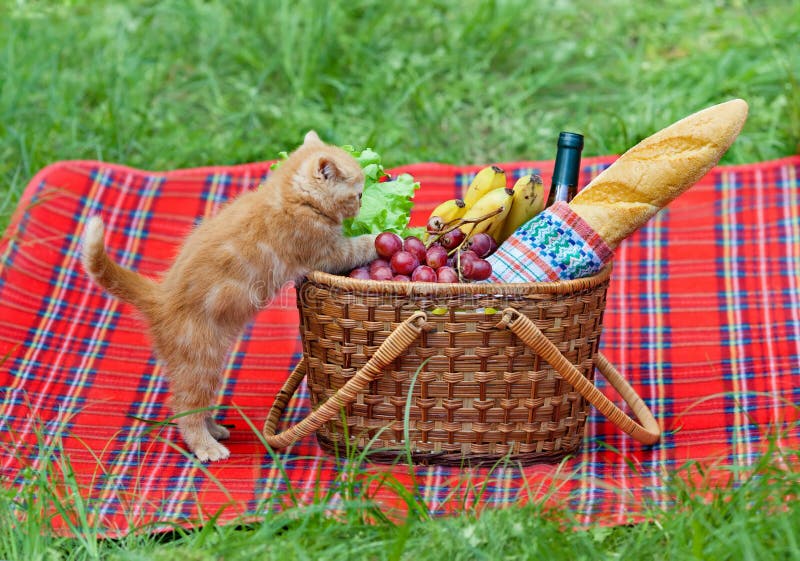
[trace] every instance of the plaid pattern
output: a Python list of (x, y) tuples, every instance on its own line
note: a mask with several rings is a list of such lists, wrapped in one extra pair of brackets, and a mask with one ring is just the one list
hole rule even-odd
[[(42, 170), (29, 184), (0, 246), (0, 394), (0, 478), (6, 486), (18, 485), (47, 461), (69, 459), (92, 517), (112, 536), (146, 523), (199, 524), (216, 515), (221, 522), (240, 516), (256, 516), (293, 500), (305, 504), (321, 493), (333, 492), (332, 504), (347, 498), (347, 468), (321, 451), (312, 436), (272, 459), (248, 423), (260, 429), (274, 397), (300, 353), (293, 289), (285, 289), (241, 337), (230, 356), (218, 418), (232, 426), (231, 460), (202, 467), (179, 452), (183, 445), (173, 427), (151, 424), (168, 417), (166, 384), (132, 308), (110, 298), (86, 279), (78, 260), (80, 226), (93, 214), (103, 215), (112, 258), (152, 276), (167, 268), (179, 243), (200, 217), (214, 213), (221, 203), (245, 189), (252, 189), (269, 172), (267, 163), (154, 173), (94, 162), (62, 162)], [(622, 523), (643, 517), (648, 507), (669, 505), (663, 474), (695, 459), (706, 465), (748, 465), (758, 458), (771, 435), (782, 447), (797, 448), (800, 442), (795, 404), (800, 402), (800, 156), (756, 165), (717, 168), (617, 249), (601, 348), (644, 398), (666, 430), (661, 444), (642, 448), (595, 412), (588, 421), (585, 443), (579, 454), (561, 466), (462, 470), (439, 467), (374, 467), (419, 493), (434, 515), (542, 499), (577, 511), (584, 521)], [(410, 172), (422, 182), (412, 221), (421, 225), (437, 202), (456, 196), (478, 168), (423, 164), (392, 170)], [(552, 161), (505, 164), (511, 180), (518, 170), (537, 170), (549, 183)], [(386, 508), (403, 506), (396, 492), (373, 483), (369, 494)], [(295, 422), (309, 411), (305, 387), (287, 410), (288, 422)], [(584, 185), (614, 158), (586, 158), (581, 180)]]
[(557, 202), (521, 226), (487, 259), (492, 267), (492, 275), (485, 281), (507, 283), (564, 280), (576, 279), (597, 274), (614, 254), (602, 238), (564, 202)]

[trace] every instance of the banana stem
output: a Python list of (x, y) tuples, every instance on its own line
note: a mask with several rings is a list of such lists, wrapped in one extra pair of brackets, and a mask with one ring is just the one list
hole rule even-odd
[[(465, 224), (477, 224), (495, 216), (503, 212), (505, 208), (501, 206), (493, 211), (477, 218), (470, 219), (458, 218), (446, 223), (440, 231), (430, 237), (426, 246), (429, 247), (438, 241), (441, 237)], [(459, 249), (467, 241), (468, 237), (465, 237), (465, 240), (455, 249)]]
[(467, 219), (461, 218), (456, 220), (461, 222), (457, 225), (461, 225), (469, 223), (479, 223), (485, 220), (493, 217), (501, 213), (505, 210), (505, 206), (501, 206), (493, 211), (482, 216), (472, 219)]

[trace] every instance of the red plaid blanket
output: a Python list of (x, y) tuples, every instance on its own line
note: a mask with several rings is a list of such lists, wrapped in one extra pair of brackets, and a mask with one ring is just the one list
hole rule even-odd
[[(168, 417), (165, 382), (132, 308), (111, 299), (86, 279), (79, 263), (79, 233), (86, 218), (100, 213), (107, 224), (109, 252), (121, 263), (152, 275), (166, 269), (181, 239), (199, 219), (242, 190), (254, 188), (267, 174), (268, 163), (155, 173), (95, 162), (60, 162), (41, 171), (28, 185), (0, 247), (0, 470), (4, 486), (22, 486), (32, 471), (54, 465), (54, 487), (66, 462), (71, 466), (91, 516), (112, 535), (149, 523), (199, 524), (213, 516), (224, 522), (238, 516), (255, 517), (293, 501), (304, 504), (327, 492), (332, 506), (347, 496), (347, 466), (322, 452), (312, 436), (273, 458), (248, 424), (261, 428), (274, 396), (300, 356), (294, 291), (285, 291), (249, 328), (230, 355), (219, 417), (232, 426), (231, 460), (202, 467), (181, 452), (182, 443), (172, 427), (152, 424)], [(668, 504), (664, 474), (692, 461), (729, 466), (749, 465), (762, 454), (769, 439), (795, 450), (800, 443), (797, 404), (800, 400), (800, 156), (753, 165), (717, 168), (618, 249), (604, 324), (603, 350), (647, 402), (666, 431), (662, 443), (653, 447), (641, 447), (596, 413), (590, 418), (582, 452), (563, 464), (464, 470), (441, 467), (378, 467), (418, 494), (433, 514), (536, 500), (573, 509), (584, 521), (627, 522)], [(419, 225), (437, 202), (458, 194), (477, 167), (419, 164), (392, 171), (411, 173), (422, 182), (412, 220)], [(537, 171), (549, 182), (553, 162), (523, 162), (504, 165), (514, 178)], [(401, 496), (388, 485), (373, 484), (367, 493), (387, 509), (403, 506)], [(288, 421), (295, 422), (309, 411), (306, 389), (289, 405)], [(582, 184), (601, 171), (613, 158), (585, 159)]]

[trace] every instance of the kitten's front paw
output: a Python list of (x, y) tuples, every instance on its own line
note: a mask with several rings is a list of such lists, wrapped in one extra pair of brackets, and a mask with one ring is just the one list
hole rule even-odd
[(366, 240), (364, 251), (365, 251), (363, 263), (367, 263), (373, 261), (378, 258), (377, 249), (376, 251), (375, 241), (379, 234), (368, 234), (363, 236)]
[(204, 463), (227, 459), (230, 455), (229, 450), (223, 445), (218, 442), (212, 440), (212, 442), (205, 442), (202, 444), (197, 446), (193, 451), (198, 460)]

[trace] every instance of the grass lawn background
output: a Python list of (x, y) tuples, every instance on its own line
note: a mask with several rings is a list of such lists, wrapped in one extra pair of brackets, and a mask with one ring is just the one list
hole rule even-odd
[(1, 0), (0, 5), (0, 190), (4, 195), (1, 213), (7, 216), (28, 180), (43, 166), (62, 159), (99, 159), (154, 170), (274, 159), (278, 151), (297, 146), (306, 130), (314, 127), (328, 142), (373, 145), (390, 166), (426, 161), (466, 164), (554, 157), (558, 131), (575, 130), (586, 134), (585, 156), (620, 153), (639, 140), (691, 112), (737, 96), (751, 103), (750, 121), (722, 163), (754, 162), (797, 153), (800, 136), (800, 5), (790, 0), (752, 3), (692, 1), (644, 2), (583, 2), (376, 0), (284, 2), (245, 0), (130, 2)]
[[(4, 228), (24, 186), (42, 166), (63, 159), (96, 159), (154, 170), (268, 160), (299, 143), (305, 131), (314, 127), (328, 142), (374, 146), (389, 167), (423, 161), (473, 164), (554, 157), (557, 132), (574, 129), (586, 135), (585, 156), (619, 153), (653, 132), (694, 111), (734, 97), (746, 98), (751, 108), (746, 128), (721, 163), (748, 163), (796, 154), (800, 140), (800, 3), (793, 1), (747, 2), (666, 1), (662, 2), (373, 0), (280, 2), (249, 0), (130, 2), (0, 0), (0, 227)], [(162, 539), (145, 535), (116, 542), (98, 541), (89, 526), (80, 540), (48, 536), (37, 506), (53, 500), (45, 481), (33, 482), (26, 500), (0, 494), (0, 511), (27, 511), (29, 524), (21, 532), (0, 514), (0, 559), (175, 559), (335, 558), (562, 559), (624, 558), (705, 559), (799, 557), (800, 510), (784, 497), (798, 497), (797, 473), (770, 457), (757, 470), (766, 475), (697, 499), (675, 482), (680, 508), (660, 515), (656, 525), (568, 532), (570, 512), (542, 514), (537, 505), (431, 522), (423, 518), (398, 526), (385, 522), (365, 524), (359, 507), (342, 523), (308, 511), (271, 519), (254, 528), (219, 528)]]

